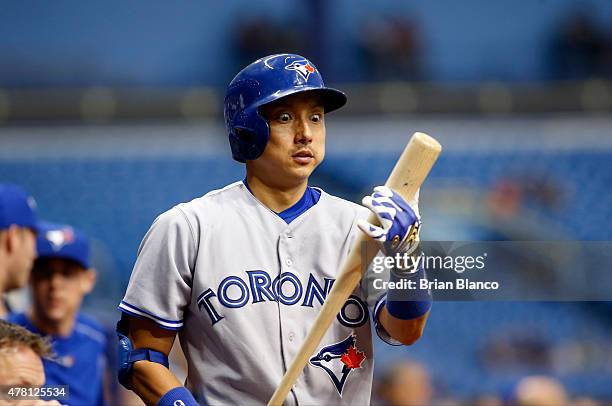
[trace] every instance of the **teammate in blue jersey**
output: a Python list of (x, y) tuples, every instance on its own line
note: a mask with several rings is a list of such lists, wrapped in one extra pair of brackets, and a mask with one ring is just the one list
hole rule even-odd
[(9, 320), (19, 324), (36, 333), (50, 337), (55, 356), (52, 360), (44, 359), (45, 385), (69, 385), (70, 398), (62, 403), (70, 405), (85, 405), (92, 406), (105, 404), (104, 397), (103, 382), (106, 369), (106, 352), (107, 338), (102, 327), (91, 318), (79, 312), (83, 299), (94, 287), (97, 273), (90, 267), (88, 238), (80, 231), (69, 226), (46, 223), (42, 223), (37, 241), (37, 247), (39, 255), (34, 264), (31, 277), (32, 305), (27, 313), (14, 315)]
[[(344, 105), (347, 97), (341, 91), (326, 87), (316, 66), (300, 55), (282, 54), (261, 58), (239, 72), (229, 85), (223, 106), (233, 159), (245, 164), (246, 178), (166, 211), (157, 218), (143, 240), (120, 310), (124, 313), (118, 328), (120, 343), (120, 383), (137, 393), (146, 403), (162, 406), (208, 404), (247, 405), (266, 403), (300, 349), (353, 243), (361, 231), (377, 241), (386, 255), (411, 254), (417, 249), (420, 223), (417, 197), (409, 203), (387, 187), (378, 187), (358, 205), (334, 196), (308, 184), (310, 175), (325, 157), (326, 115)], [(428, 291), (396, 292), (372, 289), (371, 271), (350, 295), (285, 401), (290, 405), (370, 404), (374, 361), (371, 320), (378, 335), (392, 345), (411, 344), (421, 336), (432, 301)], [(167, 356), (178, 333), (188, 364), (188, 375), (183, 385), (168, 368)], [(422, 276), (422, 270), (394, 269), (383, 277), (399, 284), (409, 278)], [(381, 226), (368, 223), (369, 212), (375, 213)]]
[(0, 184), (0, 319), (6, 319), (10, 311), (4, 297), (4, 293), (24, 287), (28, 281), (33, 262), (36, 256), (36, 234), (38, 226), (38, 221), (36, 213), (36, 204), (33, 198), (26, 193), (21, 187), (11, 184)]

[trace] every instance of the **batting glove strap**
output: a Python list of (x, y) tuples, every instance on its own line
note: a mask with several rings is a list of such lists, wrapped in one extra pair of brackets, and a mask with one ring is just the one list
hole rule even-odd
[(191, 392), (184, 387), (177, 387), (172, 389), (162, 396), (158, 402), (156, 406), (200, 406), (193, 396)]
[[(417, 272), (409, 274), (391, 271), (389, 281), (394, 283), (395, 289), (389, 289), (387, 293), (386, 304), (387, 310), (389, 314), (396, 318), (406, 320), (415, 319), (424, 315), (430, 310), (432, 303), (432, 297), (430, 289), (421, 289), (421, 280), (426, 280), (426, 274), (423, 268), (420, 266)], [(408, 288), (409, 281), (415, 284), (414, 288)]]

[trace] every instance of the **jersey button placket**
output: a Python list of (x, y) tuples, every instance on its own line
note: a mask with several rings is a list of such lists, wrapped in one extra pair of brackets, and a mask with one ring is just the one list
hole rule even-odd
[[(287, 366), (297, 356), (300, 340), (296, 332), (300, 329), (302, 311), (300, 305), (303, 298), (303, 291), (302, 296), (298, 302), (292, 305), (280, 305), (281, 324), (281, 335), (283, 342), (283, 356)], [(282, 232), (280, 239), (279, 250), (280, 265), (284, 269), (280, 272), (286, 272), (301, 280), (301, 278), (296, 269), (297, 263), (294, 258), (298, 255), (297, 246), (298, 242), (296, 236), (289, 228)], [(287, 404), (292, 404), (300, 398), (300, 391), (297, 381), (293, 388), (293, 395), (286, 398), (292, 400)], [(291, 295), (292, 283), (287, 283), (285, 288), (290, 289), (287, 293)]]
[[(293, 235), (290, 230), (288, 230), (284, 232), (285, 240), (287, 244), (287, 248), (289, 248), (290, 243), (289, 239), (293, 239)], [(288, 251), (287, 253), (287, 257), (285, 260), (285, 265), (290, 268), (293, 266), (293, 261), (289, 255), (290, 255)], [(291, 250), (286, 250), (289, 251)]]
[[(294, 306), (284, 305), (279, 303), (279, 311), (282, 346), (281, 355), (285, 364), (290, 365), (291, 361), (295, 356), (295, 342), (296, 338), (295, 331), (296, 326), (293, 325), (295, 316), (295, 311)], [(279, 241), (277, 254), (279, 259), (281, 270), (281, 274), (290, 270), (293, 263), (291, 256), (290, 243), (293, 236), (287, 229), (279, 235)], [(292, 388), (294, 395), (287, 398), (286, 404), (295, 405), (296, 395), (296, 387)]]

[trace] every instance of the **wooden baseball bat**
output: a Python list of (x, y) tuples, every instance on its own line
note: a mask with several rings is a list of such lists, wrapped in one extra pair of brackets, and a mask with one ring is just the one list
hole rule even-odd
[[(322, 338), (346, 301), (362, 278), (365, 271), (378, 251), (378, 247), (371, 249), (374, 242), (360, 231), (331, 290), (327, 296), (319, 314), (295, 358), (269, 401), (268, 406), (280, 406), (283, 402), (311, 356), (315, 351)], [(425, 179), (442, 150), (440, 143), (429, 135), (417, 132), (411, 138), (391, 173), (385, 184), (399, 194), (408, 201), (413, 197)], [(367, 221), (377, 225), (376, 216), (372, 213)], [(368, 244), (367, 249), (363, 250), (363, 244)]]

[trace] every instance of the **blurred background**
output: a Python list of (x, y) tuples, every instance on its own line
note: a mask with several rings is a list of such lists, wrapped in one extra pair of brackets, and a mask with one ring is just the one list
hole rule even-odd
[[(243, 166), (232, 161), (222, 118), (222, 101), (226, 85), (245, 64), (270, 53), (293, 52), (309, 57), (323, 73), (328, 84), (344, 90), (350, 99), (346, 108), (327, 117), (328, 153), (311, 183), (355, 202), (385, 178), (413, 131), (424, 131), (438, 138), (446, 148), (422, 190), (423, 240), (608, 240), (612, 239), (612, 5), (609, 0), (448, 1), (259, 0), (165, 2), (160, 0), (87, 2), (70, 0), (2, 2), (0, 34), (0, 182), (20, 183), (36, 197), (43, 218), (70, 223), (86, 231), (94, 241), (93, 261), (99, 272), (99, 282), (85, 308), (112, 329), (140, 240), (156, 216), (179, 202), (190, 200), (243, 177)], [(437, 302), (422, 340), (410, 347), (393, 347), (377, 342), (375, 400), (382, 404), (470, 404), (493, 405), (543, 398), (545, 403), (602, 404), (612, 401), (612, 307), (609, 302)]]

